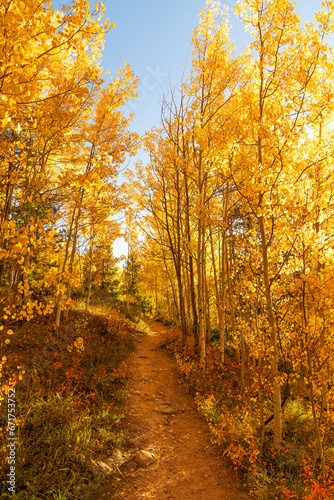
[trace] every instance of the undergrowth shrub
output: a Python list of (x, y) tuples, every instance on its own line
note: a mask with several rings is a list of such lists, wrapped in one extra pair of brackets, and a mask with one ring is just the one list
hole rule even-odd
[[(283, 442), (280, 466), (276, 461), (272, 443), (273, 429), (273, 422), (268, 423), (265, 427), (262, 456), (260, 456), (261, 444), (260, 440), (261, 432), (257, 374), (253, 366), (249, 366), (247, 370), (244, 393), (240, 385), (240, 361), (234, 353), (225, 350), (225, 363), (221, 364), (221, 351), (217, 344), (216, 331), (212, 334), (213, 342), (207, 346), (206, 363), (204, 367), (199, 362), (198, 351), (193, 338), (188, 339), (183, 346), (180, 328), (175, 327), (168, 330), (164, 339), (164, 345), (175, 355), (180, 382), (194, 397), (199, 411), (207, 421), (211, 434), (211, 438), (232, 467), (237, 471), (253, 493), (254, 497), (260, 500), (284, 500), (288, 499), (305, 500), (315, 500), (334, 499), (334, 448), (331, 444), (334, 440), (334, 419), (330, 411), (324, 412), (322, 418), (328, 420), (325, 426), (328, 430), (324, 437), (327, 468), (326, 486), (319, 481), (320, 470), (319, 465), (313, 458), (316, 454), (313, 418), (309, 405), (300, 397), (287, 401), (283, 413)], [(263, 400), (265, 419), (272, 411), (272, 400), (268, 397)], [(270, 371), (266, 370), (262, 374), (267, 384), (271, 384)]]
[[(105, 460), (120, 446), (124, 433), (122, 421), (126, 414), (124, 405), (129, 371), (126, 361), (133, 348), (133, 324), (116, 311), (111, 311), (104, 314), (86, 314), (71, 310), (57, 338), (52, 335), (52, 322), (45, 320), (24, 325), (13, 339), (6, 357), (15, 364), (20, 357), (20, 365), (25, 374), (16, 386), (17, 411), (16, 482), (16, 492), (13, 494), (7, 490), (6, 475), (8, 471), (6, 443), (7, 435), (6, 399), (2, 402), (0, 410), (0, 435), (1, 445), (0, 458), (1, 498), (17, 500), (63, 499), (78, 500), (109, 499), (116, 489), (116, 472), (106, 476), (92, 471), (91, 460)], [(8, 362), (6, 367), (11, 373), (14, 367)], [(25, 340), (26, 349), (21, 348), (21, 339)]]

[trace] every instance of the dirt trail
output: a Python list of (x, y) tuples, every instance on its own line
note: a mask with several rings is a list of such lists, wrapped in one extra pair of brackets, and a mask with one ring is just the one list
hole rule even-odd
[(151, 334), (144, 334), (138, 337), (137, 349), (133, 356), (134, 377), (129, 399), (130, 410), (134, 413), (130, 416), (131, 442), (139, 449), (146, 450), (154, 455), (155, 461), (146, 468), (138, 468), (132, 472), (125, 470), (121, 485), (121, 498), (125, 500), (138, 500), (147, 498), (161, 500), (243, 500), (249, 498), (247, 493), (235, 487), (235, 479), (222, 463), (209, 439), (207, 426), (197, 413), (192, 399), (178, 383), (175, 362), (167, 351), (161, 348), (162, 339), (160, 334), (168, 328), (155, 321), (150, 321)]

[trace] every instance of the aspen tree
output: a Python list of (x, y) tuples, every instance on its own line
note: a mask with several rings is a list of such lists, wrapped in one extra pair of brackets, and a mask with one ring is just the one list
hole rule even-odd
[[(248, 192), (238, 184), (240, 192), (250, 206), (257, 224), (261, 243), (263, 291), (266, 299), (267, 318), (272, 350), (271, 364), (274, 381), (274, 425), (275, 431), (274, 444), (277, 455), (280, 455), (281, 435), (281, 396), (278, 363), (279, 359), (277, 329), (273, 299), (273, 288), (278, 275), (274, 270), (270, 257), (279, 244), (289, 244), (280, 231), (278, 215), (284, 206), (283, 197), (288, 196), (287, 187), (283, 185), (285, 179), (290, 178), (291, 182), (298, 179), (297, 155), (307, 123), (311, 123), (327, 108), (330, 101), (328, 90), (329, 81), (319, 89), (319, 67), (328, 64), (324, 39), (332, 30), (328, 4), (317, 18), (321, 26), (321, 34), (319, 38), (312, 24), (301, 30), (299, 26), (299, 20), (291, 3), (287, 0), (279, 3), (275, 0), (259, 1), (246, 0), (239, 3), (236, 8), (237, 13), (250, 29), (254, 39), (251, 45), (256, 57), (250, 64), (253, 69), (253, 76), (249, 94), (252, 103), (247, 112), (254, 131), (253, 136), (249, 137), (248, 158), (243, 157), (244, 171), (251, 183), (247, 182)], [(286, 251), (291, 253), (291, 245)]]

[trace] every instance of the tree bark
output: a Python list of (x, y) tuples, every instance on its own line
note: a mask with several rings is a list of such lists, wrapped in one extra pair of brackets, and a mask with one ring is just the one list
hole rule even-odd
[(272, 354), (271, 367), (274, 380), (274, 447), (279, 458), (280, 455), (282, 427), (281, 416), (281, 387), (278, 380), (278, 353), (277, 332), (274, 317), (272, 298), (269, 275), (268, 248), (263, 215), (259, 216), (259, 222), (261, 239), (262, 253), (263, 276), (264, 282), (267, 312), (267, 316), (271, 340)]

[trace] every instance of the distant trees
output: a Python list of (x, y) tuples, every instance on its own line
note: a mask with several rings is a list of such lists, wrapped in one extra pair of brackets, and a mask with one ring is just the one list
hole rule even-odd
[[(88, 295), (97, 288), (108, 289), (111, 294), (115, 294), (114, 262), (111, 251), (112, 242), (119, 234), (119, 226), (111, 220), (113, 215), (126, 206), (126, 201), (116, 181), (118, 169), (127, 155), (135, 154), (139, 135), (129, 131), (129, 119), (122, 115), (122, 106), (134, 96), (138, 82), (127, 64), (119, 69), (116, 78), (110, 78), (100, 64), (105, 33), (114, 26), (103, 18), (104, 5), (98, 1), (91, 7), (87, 1), (75, 1), (58, 11), (50, 1), (29, 0), (25, 2), (14, 0), (0, 4), (0, 284), (1, 346), (10, 343), (9, 332), (15, 332), (15, 322), (29, 320), (34, 316), (56, 312), (55, 330), (59, 328), (62, 314), (69, 306), (73, 289), (83, 288), (86, 279)], [(84, 268), (89, 270), (84, 278)]]

